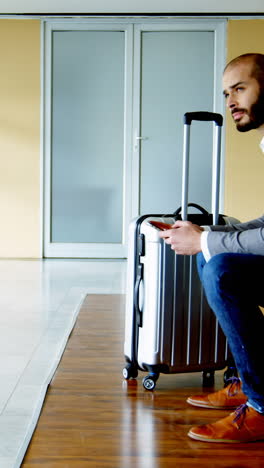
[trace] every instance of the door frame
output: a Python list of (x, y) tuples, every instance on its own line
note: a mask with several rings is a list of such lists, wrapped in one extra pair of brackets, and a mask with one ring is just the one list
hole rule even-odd
[[(145, 31), (213, 31), (215, 40), (214, 49), (214, 112), (224, 113), (224, 100), (219, 91), (221, 87), (221, 77), (225, 62), (226, 25), (228, 21), (223, 18), (218, 20), (189, 18), (185, 19), (166, 17), (155, 18), (151, 17), (147, 18), (134, 17), (124, 18), (103, 18), (98, 17), (86, 19), (60, 19), (43, 21), (42, 84), (43, 93), (42, 110), (42, 128), (43, 180), (43, 256), (47, 258), (127, 258), (128, 227), (130, 220), (139, 215), (140, 179), (140, 141), (135, 139), (140, 128), (140, 101), (141, 57), (141, 34)], [(123, 198), (123, 215), (122, 240), (121, 244), (66, 243), (51, 243), (51, 106), (52, 92), (51, 88), (52, 68), (51, 60), (52, 32), (60, 30), (84, 30), (125, 31), (125, 75), (124, 120), (123, 185), (124, 189)], [(222, 148), (221, 181), (223, 181), (224, 169), (224, 153)], [(223, 185), (221, 182), (220, 199), (220, 210), (223, 203)]]

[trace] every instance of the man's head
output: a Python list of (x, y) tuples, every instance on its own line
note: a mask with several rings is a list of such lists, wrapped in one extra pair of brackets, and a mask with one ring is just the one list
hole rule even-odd
[(264, 132), (264, 54), (244, 54), (232, 60), (225, 68), (223, 78), (223, 88), (226, 99), (227, 105), (231, 112), (237, 128), (239, 131), (244, 132), (257, 128)]

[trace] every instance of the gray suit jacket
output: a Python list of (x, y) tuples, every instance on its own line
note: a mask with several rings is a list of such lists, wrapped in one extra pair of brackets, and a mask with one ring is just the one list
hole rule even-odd
[(208, 248), (211, 255), (227, 252), (238, 253), (246, 253), (260, 255), (264, 255), (264, 214), (263, 216), (254, 220), (244, 223), (233, 224), (222, 226), (215, 225), (210, 227), (211, 231), (208, 232), (207, 243)]

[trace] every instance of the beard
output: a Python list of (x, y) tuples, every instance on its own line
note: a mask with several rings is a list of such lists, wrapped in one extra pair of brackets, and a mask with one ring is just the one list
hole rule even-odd
[(237, 130), (241, 132), (246, 132), (250, 130), (259, 128), (260, 126), (264, 124), (264, 89), (261, 89), (258, 97), (255, 103), (253, 103), (251, 107), (248, 111), (244, 110), (249, 117), (249, 121), (248, 122), (243, 124), (244, 123), (237, 122), (236, 125)]

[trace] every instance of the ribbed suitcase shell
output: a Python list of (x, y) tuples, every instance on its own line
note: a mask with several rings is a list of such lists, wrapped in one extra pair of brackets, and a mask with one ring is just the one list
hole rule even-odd
[(212, 377), (215, 370), (226, 367), (229, 354), (226, 340), (213, 313), (207, 304), (197, 272), (195, 257), (176, 255), (166, 243), (160, 238), (157, 230), (147, 223), (151, 220), (170, 221), (170, 219), (152, 216), (148, 217), (143, 216), (136, 219), (130, 224), (129, 237), (129, 249), (127, 277), (126, 316), (124, 354), (129, 365), (123, 373), (126, 378), (136, 376), (136, 368), (152, 373), (144, 381), (144, 387), (149, 388), (157, 379), (159, 373), (174, 373), (198, 371), (203, 371), (205, 376)]

